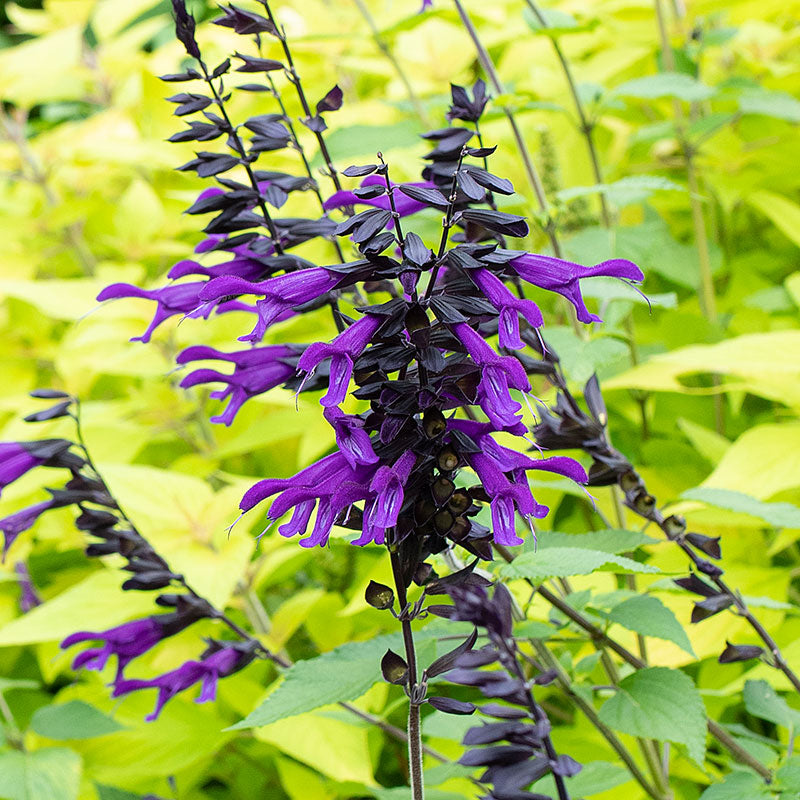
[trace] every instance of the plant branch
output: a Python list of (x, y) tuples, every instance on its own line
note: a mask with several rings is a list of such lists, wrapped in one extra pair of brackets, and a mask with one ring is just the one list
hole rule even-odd
[[(579, 118), (579, 129), (585, 140), (596, 184), (603, 184), (603, 177), (599, 159), (594, 139), (595, 122), (589, 118), (584, 109), (570, 65), (563, 52), (556, 35), (548, 35), (565, 77)], [(611, 227), (611, 220), (606, 198), (602, 190), (599, 196), (603, 226), (607, 229)], [(526, 4), (544, 30), (550, 27), (541, 11), (533, 0), (525, 0)]]
[[(599, 643), (616, 653), (627, 663), (637, 669), (643, 669), (647, 666), (640, 658), (610, 637), (560, 598), (543, 586), (536, 585), (537, 592), (554, 607), (589, 634), (593, 642)], [(734, 740), (721, 726), (712, 720), (708, 720), (708, 732), (741, 763), (745, 764), (754, 770), (768, 783), (773, 779), (771, 771)], [(493, 545), (496, 552), (509, 564), (515, 559), (512, 553), (503, 545)], [(535, 585), (532, 581), (528, 580), (529, 585)]]
[(428, 127), (430, 123), (424, 108), (419, 98), (416, 94), (410, 81), (392, 50), (383, 37), (372, 16), (366, 4), (361, 0), (353, 0), (356, 6), (370, 29), (375, 44), (391, 64), (404, 86), (410, 102), (423, 125)]
[[(281, 44), (287, 62), (286, 72), (290, 82), (294, 85), (297, 95), (307, 119), (311, 119), (313, 115), (304, 90), (301, 79), (295, 67), (294, 61), (285, 31), (275, 20), (268, 0), (260, 0), (264, 7), (269, 20), (275, 28), (275, 35)], [(341, 191), (342, 187), (326, 143), (321, 131), (312, 131), (315, 137), (327, 167), (327, 173), (337, 191)]]
[(424, 783), (422, 767), (422, 749), (420, 719), (420, 704), (424, 697), (424, 687), (417, 684), (418, 677), (416, 655), (406, 590), (406, 585), (398, 552), (390, 547), (389, 551), (393, 576), (400, 610), (399, 617), (401, 624), (407, 667), (407, 693), (409, 697), (408, 728), (409, 774), (412, 800), (424, 800)]
[(263, 216), (265, 224), (269, 232), (276, 253), (282, 256), (283, 250), (276, 228), (267, 207), (250, 164), (250, 160), (237, 129), (232, 123), (220, 93), (215, 84), (203, 59), (198, 59), (205, 81), (211, 90), (218, 108), (227, 127), (227, 131), (233, 144), (233, 148), (237, 151), (240, 157), (240, 162), (245, 170), (252, 188), (256, 194), (258, 204)]
[(610, 728), (601, 721), (593, 706), (577, 693), (572, 687), (569, 677), (563, 667), (544, 644), (538, 640), (532, 640), (533, 645), (540, 658), (545, 662), (548, 667), (557, 673), (557, 681), (562, 689), (597, 729), (623, 761), (633, 777), (650, 797), (654, 800), (664, 800), (663, 796), (648, 780), (622, 742)]

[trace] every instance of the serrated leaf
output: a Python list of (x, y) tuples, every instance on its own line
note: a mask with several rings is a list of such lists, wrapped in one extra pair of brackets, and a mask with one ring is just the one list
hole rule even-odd
[(617, 693), (604, 703), (599, 712), (600, 720), (616, 730), (635, 736), (685, 744), (692, 759), (700, 765), (704, 760), (707, 722), (705, 709), (701, 698), (691, 678), (682, 672), (664, 667), (655, 667), (640, 670), (621, 680)]
[(658, 569), (649, 565), (636, 562), (631, 559), (595, 550), (567, 547), (553, 547), (534, 552), (524, 553), (499, 569), (499, 573), (505, 578), (527, 578), (540, 580), (551, 577), (565, 577), (588, 574), (601, 569), (605, 569), (621, 573), (658, 573)]
[(697, 487), (684, 491), (680, 496), (685, 499), (698, 501), (723, 509), (756, 517), (765, 521), (777, 528), (800, 528), (800, 508), (790, 503), (782, 502), (765, 502), (738, 491), (709, 487)]
[[(599, 551), (612, 554), (616, 554), (632, 551), (641, 546), (659, 541), (637, 531), (607, 529), (580, 534), (572, 534), (550, 531), (543, 533), (538, 540), (538, 550), (546, 550), (555, 547), (573, 547)], [(532, 544), (527, 543), (525, 548), (531, 548)]]
[(746, 710), (754, 716), (769, 721), (787, 728), (797, 728), (800, 724), (800, 712), (792, 709), (770, 684), (763, 680), (749, 680), (744, 683), (743, 698)]
[(583, 186), (571, 187), (559, 191), (556, 196), (562, 202), (566, 203), (576, 198), (600, 193), (604, 194), (614, 203), (621, 206), (643, 201), (658, 191), (674, 191), (685, 192), (686, 188), (662, 176), (652, 175), (634, 175), (625, 177), (612, 183), (603, 183), (590, 186)]
[(246, 718), (231, 728), (236, 729), (245, 729), (267, 725), (275, 721), (307, 712), (328, 704), (356, 699), (381, 679), (380, 662), (388, 648), (402, 649), (402, 638), (394, 634), (359, 642), (350, 642), (312, 659), (299, 661), (286, 671), (283, 681), (271, 695)]
[(655, 597), (644, 595), (640, 595), (626, 600), (613, 608), (607, 615), (609, 620), (637, 633), (673, 642), (691, 655), (695, 655), (687, 635), (674, 613)]
[(31, 721), (31, 726), (36, 733), (47, 738), (61, 740), (93, 738), (122, 730), (124, 726), (90, 704), (77, 700), (73, 700), (63, 704), (44, 706), (36, 710)]
[(689, 102), (696, 102), (709, 99), (716, 94), (716, 90), (706, 85), (686, 73), (665, 72), (630, 80), (614, 89), (611, 95), (632, 97), (642, 99), (655, 99), (665, 97), (673, 97)]

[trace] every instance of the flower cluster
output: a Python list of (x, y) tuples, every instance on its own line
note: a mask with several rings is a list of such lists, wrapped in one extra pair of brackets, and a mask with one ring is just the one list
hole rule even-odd
[[(86, 643), (95, 643), (78, 654), (73, 661), (73, 669), (103, 670), (113, 656), (116, 660), (116, 671), (113, 683), (115, 696), (146, 688), (159, 688), (158, 705), (151, 719), (158, 715), (166, 700), (196, 683), (203, 684), (198, 702), (213, 699), (217, 679), (233, 673), (247, 665), (256, 656), (257, 642), (251, 639), (243, 641), (211, 641), (199, 662), (190, 661), (178, 669), (150, 681), (127, 679), (123, 671), (132, 660), (202, 619), (219, 618), (221, 614), (190, 587), (182, 576), (175, 573), (122, 512), (90, 458), (79, 434), (78, 443), (63, 439), (0, 443), (0, 488), (4, 488), (32, 469), (43, 466), (68, 470), (69, 478), (61, 488), (47, 488), (50, 498), (1, 519), (0, 528), (4, 533), (4, 557), (19, 534), (31, 527), (39, 516), (52, 509), (73, 506), (77, 509), (76, 527), (94, 538), (85, 551), (91, 557), (118, 556), (125, 560), (124, 570), (130, 574), (121, 587), (127, 590), (161, 590), (177, 586), (180, 591), (157, 594), (156, 603), (173, 611), (133, 620), (107, 630), (75, 632), (62, 642), (63, 649)], [(60, 400), (54, 407), (29, 415), (28, 421), (40, 421), (63, 416), (73, 416), (80, 430), (75, 400), (64, 393), (44, 390), (31, 393), (36, 397)], [(15, 566), (22, 590), (20, 602), (23, 612), (40, 603), (23, 562)]]
[[(559, 798), (567, 797), (563, 779), (578, 774), (582, 766), (568, 755), (557, 755), (550, 737), (550, 721), (532, 694), (532, 686), (549, 684), (556, 676), (551, 672), (542, 670), (530, 681), (526, 676), (512, 631), (511, 596), (502, 584), (496, 586), (491, 596), (482, 585), (448, 585), (447, 591), (453, 602), (452, 619), (470, 622), (488, 637), (488, 644), (480, 649), (463, 652), (454, 660), (454, 669), (448, 672), (448, 680), (453, 683), (477, 688), (489, 702), (478, 709), (494, 721), (469, 728), (462, 743), (471, 747), (459, 760), (462, 765), (487, 768), (479, 777), (480, 782), (493, 787), (484, 800), (518, 797), (550, 800), (548, 795), (526, 791), (526, 787), (548, 774), (553, 774)], [(473, 704), (446, 698), (431, 698), (429, 702), (446, 713), (469, 714), (479, 708)], [(499, 669), (485, 670), (481, 667), (496, 665)]]

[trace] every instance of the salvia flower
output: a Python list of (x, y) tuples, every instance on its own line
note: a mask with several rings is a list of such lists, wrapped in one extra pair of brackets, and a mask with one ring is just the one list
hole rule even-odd
[(450, 327), (481, 371), (481, 377), (478, 386), (477, 401), (492, 423), (499, 429), (516, 426), (520, 419), (518, 413), (523, 406), (511, 397), (509, 389), (513, 388), (525, 392), (531, 392), (531, 387), (524, 369), (518, 360), (511, 356), (499, 356), (481, 335), (466, 323), (458, 323)]
[(222, 400), (230, 398), (228, 405), (223, 413), (211, 418), (212, 422), (230, 425), (241, 407), (249, 399), (284, 383), (295, 375), (297, 358), (302, 351), (302, 347), (287, 345), (273, 345), (231, 353), (225, 353), (207, 346), (192, 346), (181, 352), (176, 360), (179, 365), (199, 360), (217, 359), (234, 363), (234, 372), (230, 375), (206, 368), (193, 371), (182, 380), (180, 385), (185, 388), (211, 382), (227, 383), (227, 388), (212, 392), (210, 397)]
[(309, 269), (301, 270), (274, 277), (259, 283), (255, 283), (233, 276), (218, 277), (208, 282), (199, 293), (199, 299), (206, 304), (212, 304), (223, 298), (237, 295), (250, 294), (262, 296), (256, 303), (258, 321), (254, 329), (250, 334), (240, 337), (241, 341), (260, 342), (267, 329), (293, 308), (315, 300), (335, 288), (342, 278), (322, 267), (314, 267)]
[(20, 589), (19, 606), (22, 613), (27, 613), (37, 606), (41, 605), (42, 601), (37, 592), (30, 574), (27, 564), (23, 561), (19, 561), (14, 565), (14, 570)]
[(73, 443), (62, 439), (52, 439), (29, 442), (0, 442), (0, 496), (3, 489), (37, 466), (45, 465), (54, 466), (67, 466), (68, 462), (63, 458)]
[(110, 658), (115, 655), (117, 659), (117, 669), (116, 680), (121, 680), (125, 666), (135, 658), (147, 652), (168, 635), (167, 630), (157, 617), (148, 617), (134, 620), (104, 631), (81, 631), (70, 635), (62, 641), (61, 648), (66, 649), (76, 644), (93, 641), (103, 641), (102, 646), (88, 648), (74, 658), (72, 665), (73, 669), (85, 668), (98, 671), (103, 669)]
[[(100, 301), (129, 297), (134, 297), (155, 300), (157, 304), (156, 313), (142, 336), (132, 337), (131, 341), (149, 342), (154, 331), (166, 320), (177, 315), (187, 315), (196, 311), (201, 304), (200, 293), (207, 282), (201, 281), (188, 283), (173, 284), (157, 289), (147, 290), (125, 283), (112, 284), (101, 291), (97, 298)], [(241, 306), (221, 305), (216, 309), (220, 312), (227, 310), (239, 310)], [(214, 307), (206, 305), (201, 315), (207, 319)]]
[(4, 542), (2, 554), (2, 560), (4, 561), (9, 550), (19, 534), (31, 528), (41, 515), (52, 508), (56, 507), (56, 503), (52, 500), (47, 500), (35, 504), (10, 515), (0, 520), (0, 528), (4, 536)]
[(527, 253), (509, 261), (510, 265), (522, 279), (541, 288), (561, 294), (575, 307), (578, 319), (585, 323), (598, 322), (602, 321), (598, 316), (589, 312), (582, 297), (579, 280), (586, 278), (605, 276), (631, 281), (642, 281), (644, 277), (640, 268), (632, 262), (624, 259), (613, 259), (599, 263), (591, 267), (585, 267), (576, 263), (546, 255)]
[(384, 321), (377, 315), (367, 314), (355, 322), (329, 343), (314, 343), (306, 349), (298, 362), (298, 369), (309, 374), (313, 372), (322, 360), (331, 358), (329, 389), (320, 401), (323, 406), (337, 406), (344, 400), (352, 374), (355, 360), (364, 350), (374, 334)]
[(355, 469), (360, 465), (370, 465), (378, 461), (378, 457), (375, 453), (369, 435), (364, 431), (365, 422), (361, 417), (346, 414), (337, 406), (329, 406), (324, 409), (323, 414), (327, 422), (334, 428), (337, 446), (351, 468)]
[(158, 689), (158, 697), (154, 711), (146, 717), (146, 721), (153, 721), (158, 718), (164, 706), (169, 700), (197, 683), (201, 683), (201, 692), (195, 701), (199, 703), (213, 701), (216, 697), (217, 684), (219, 679), (235, 673), (251, 662), (254, 657), (253, 642), (242, 643), (212, 642), (209, 648), (199, 661), (188, 661), (176, 669), (150, 680), (134, 679), (122, 679), (116, 683), (113, 696), (118, 697), (134, 691), (150, 688)]

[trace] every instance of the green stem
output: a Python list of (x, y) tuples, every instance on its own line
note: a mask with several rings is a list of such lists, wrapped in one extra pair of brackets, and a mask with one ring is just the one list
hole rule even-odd
[(373, 40), (378, 48), (391, 64), (403, 84), (408, 95), (409, 100), (421, 122), (428, 128), (430, 122), (422, 104), (415, 92), (409, 79), (393, 52), (382, 36), (366, 4), (361, 0), (354, 0), (355, 4), (371, 31)]
[[(562, 68), (579, 119), (579, 129), (585, 140), (596, 184), (603, 184), (603, 177), (599, 159), (593, 135), (595, 124), (587, 115), (581, 101), (570, 65), (563, 52), (556, 36), (550, 36), (551, 43)], [(611, 227), (611, 220), (606, 197), (601, 191), (599, 196), (603, 226), (607, 229)], [(533, 0), (525, 0), (528, 7), (534, 15), (541, 26), (546, 29), (550, 28), (545, 17)]]
[(648, 780), (622, 742), (611, 729), (602, 722), (593, 706), (577, 693), (572, 687), (569, 677), (561, 665), (544, 644), (538, 640), (533, 640), (532, 643), (540, 657), (547, 665), (551, 669), (557, 673), (557, 681), (573, 703), (581, 710), (619, 756), (633, 777), (648, 795), (654, 800), (663, 800), (663, 796)]
[(418, 677), (416, 655), (410, 619), (408, 613), (408, 604), (406, 586), (398, 553), (390, 548), (390, 559), (400, 611), (400, 619), (407, 666), (408, 666), (407, 691), (409, 698), (409, 705), (407, 726), (409, 761), (409, 776), (412, 800), (424, 800), (424, 782), (422, 766), (422, 749), (419, 699), (417, 695), (420, 689), (417, 682)]

